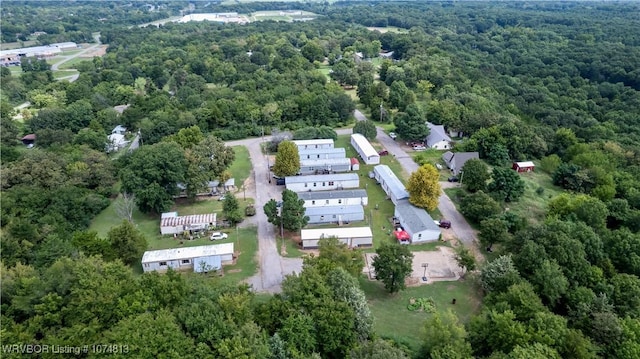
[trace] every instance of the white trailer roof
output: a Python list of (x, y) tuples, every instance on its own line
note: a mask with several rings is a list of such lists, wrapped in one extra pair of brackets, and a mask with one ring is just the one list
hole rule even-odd
[(535, 167), (535, 164), (533, 162), (529, 161), (526, 161), (522, 162), (516, 162), (517, 166), (520, 167)]
[(333, 145), (335, 140), (331, 139), (312, 139), (310, 140), (296, 140), (292, 141), (299, 147), (301, 146), (318, 145), (322, 145), (329, 144)]
[(301, 159), (300, 161), (301, 167), (317, 167), (329, 165), (344, 165), (351, 166), (351, 158), (327, 158), (325, 159)]
[(298, 176), (289, 176), (285, 178), (286, 184), (301, 183), (319, 182), (326, 181), (335, 181), (333, 182), (359, 180), (358, 174), (354, 173), (346, 173), (344, 174), (336, 174), (320, 175)]
[(363, 157), (379, 156), (378, 153), (373, 147), (370, 143), (363, 135), (356, 133), (351, 135), (352, 141), (356, 142), (357, 146), (361, 149)]
[(188, 259), (218, 255), (233, 254), (234, 252), (234, 243), (223, 243), (225, 244), (220, 244), (201, 246), (188, 247), (160, 250), (148, 251), (144, 252), (141, 263), (147, 263), (165, 261)]
[[(204, 214), (199, 215), (177, 216), (166, 216), (163, 212), (161, 220), (161, 227), (172, 227), (184, 225), (203, 224), (216, 223), (217, 215), (216, 213)], [(176, 211), (172, 213), (177, 213)]]
[(370, 227), (341, 227), (339, 228), (306, 229), (301, 229), (301, 240), (310, 240), (333, 237), (342, 238), (354, 238), (373, 237), (372, 232)]

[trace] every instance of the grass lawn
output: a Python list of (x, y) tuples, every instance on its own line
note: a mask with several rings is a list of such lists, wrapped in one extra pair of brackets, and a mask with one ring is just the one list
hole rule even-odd
[(57, 79), (74, 75), (78, 74), (79, 72), (75, 70), (63, 70), (61, 71), (54, 71), (53, 74), (55, 79)]
[(75, 69), (77, 65), (81, 62), (86, 61), (93, 61), (91, 60), (93, 59), (89, 58), (76, 57), (60, 65), (59, 68), (60, 70), (71, 69)]
[[(241, 188), (245, 181), (249, 176), (252, 168), (248, 149), (244, 146), (232, 146), (235, 153), (235, 159), (229, 168), (229, 170), (235, 180), (236, 186), (239, 188)], [(240, 197), (237, 193), (235, 197)]]
[(330, 80), (330, 76), (331, 66), (327, 64), (322, 64), (318, 69), (318, 71), (325, 75), (325, 77), (328, 79), (326, 80)]
[[(375, 331), (383, 338), (389, 338), (410, 348), (415, 351), (419, 349), (421, 343), (422, 329), (426, 320), (430, 317), (429, 313), (408, 310), (409, 298), (433, 298), (437, 312), (452, 309), (462, 323), (467, 323), (473, 315), (479, 310), (481, 302), (480, 291), (471, 279), (452, 282), (436, 282), (432, 284), (406, 288), (408, 289), (396, 294), (387, 294), (381, 282), (371, 281), (361, 277), (360, 284), (365, 293), (375, 321), (374, 326)], [(456, 301), (456, 305), (451, 304), (454, 297)]]

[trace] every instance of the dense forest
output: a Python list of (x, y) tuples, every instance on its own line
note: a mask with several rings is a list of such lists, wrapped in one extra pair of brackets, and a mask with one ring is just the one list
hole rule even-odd
[[(153, 12), (139, 2), (54, 6), (14, 3), (2, 4), (3, 42), (22, 40), (25, 33), (48, 32), (38, 41), (90, 41), (92, 32), (101, 31), (101, 41), (109, 46), (105, 56), (77, 64), (80, 75), (76, 82), (56, 81), (47, 62), (24, 61), (20, 76), (1, 68), (2, 218), (2, 343), (60, 343), (66, 345), (125, 343), (136, 357), (286, 358), (472, 358), (639, 358), (640, 354), (640, 26), (640, 4), (524, 2), (502, 3), (423, 3), (243, 4), (233, 8), (214, 4), (205, 11), (252, 11), (266, 9), (302, 8), (322, 15), (314, 21), (287, 23), (269, 21), (240, 25), (208, 23), (166, 24), (159, 27), (128, 27), (176, 14), (187, 4), (162, 2)], [(476, 276), (485, 293), (482, 310), (467, 323), (459, 323), (454, 315), (435, 314), (424, 324), (424, 341), (420, 351), (384, 340), (371, 330), (372, 317), (353, 270), (332, 247), (306, 262), (303, 274), (285, 280), (282, 294), (259, 299), (249, 289), (183, 275), (134, 274), (129, 266), (145, 241), (125, 222), (105, 239), (86, 231), (90, 222), (128, 182), (157, 187), (168, 195), (149, 199), (151, 212), (165, 209), (178, 180), (186, 179), (197, 163), (193, 145), (260, 135), (264, 131), (348, 125), (357, 102), (374, 118), (393, 123), (406, 140), (421, 138), (425, 120), (464, 133), (455, 150), (478, 151), (483, 161), (497, 168), (516, 160), (535, 160), (565, 192), (549, 201), (545, 221), (533, 224), (504, 212), (506, 202), (518, 199), (513, 188), (474, 186), (462, 201), (462, 213), (479, 226), (481, 244), (498, 246)], [(139, 132), (147, 149), (115, 159), (103, 150), (108, 131), (118, 124)], [(162, 179), (130, 179), (132, 163), (176, 163)], [(24, 121), (11, 120), (14, 106), (29, 100), (34, 109), (22, 113)], [(37, 134), (37, 147), (27, 150), (18, 139), (29, 133)], [(112, 107), (129, 104), (121, 115)], [(378, 58), (379, 52), (392, 53), (391, 58)], [(331, 68), (329, 82), (321, 69)], [(493, 212), (492, 222), (479, 223)], [(366, 27), (391, 27), (384, 32)], [(353, 98), (344, 91), (355, 87)]]

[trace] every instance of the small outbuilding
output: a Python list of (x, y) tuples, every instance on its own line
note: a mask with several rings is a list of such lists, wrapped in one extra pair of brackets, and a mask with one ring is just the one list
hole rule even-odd
[(158, 271), (159, 272), (165, 272), (170, 268), (177, 270), (192, 270), (199, 273), (220, 270), (224, 264), (233, 264), (234, 243), (220, 244), (201, 246), (177, 248), (161, 250), (147, 251), (144, 253), (141, 261), (144, 272)]
[(305, 208), (305, 216), (309, 217), (308, 223), (311, 224), (334, 223), (341, 224), (364, 220), (364, 210), (362, 205), (343, 205), (341, 206), (323, 206), (309, 207)]
[(25, 145), (32, 145), (34, 144), (36, 139), (36, 135), (34, 134), (28, 134), (21, 138), (22, 143)]
[(535, 168), (535, 164), (533, 162), (529, 161), (524, 161), (526, 162), (514, 162), (512, 166), (512, 168), (518, 172), (533, 172)]
[(160, 231), (162, 235), (180, 234), (189, 231), (196, 232), (206, 230), (206, 229), (216, 225), (217, 215), (216, 213), (202, 214), (198, 215), (178, 216), (178, 212), (168, 212), (166, 213), (162, 213), (161, 218)]
[(302, 229), (301, 234), (302, 248), (307, 249), (318, 248), (320, 240), (335, 237), (350, 248), (369, 247), (373, 245), (373, 235), (370, 227), (346, 227), (344, 228), (334, 228), (312, 229)]
[(358, 153), (365, 163), (371, 165), (380, 163), (380, 156), (367, 139), (362, 135), (357, 133), (351, 134), (351, 144)]
[(351, 167), (352, 171), (358, 171), (359, 169), (360, 164), (357, 158), (352, 158), (350, 159), (351, 163)]

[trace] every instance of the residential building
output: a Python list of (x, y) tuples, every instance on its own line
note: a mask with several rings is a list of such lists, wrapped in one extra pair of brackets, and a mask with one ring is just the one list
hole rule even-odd
[(309, 217), (309, 224), (333, 223), (344, 224), (356, 221), (364, 221), (364, 212), (363, 205), (356, 205), (328, 206), (318, 206), (305, 208), (305, 216)]
[(356, 189), (352, 190), (321, 191), (311, 192), (299, 192), (297, 196), (305, 201), (304, 208), (327, 206), (354, 205), (360, 205), (364, 206), (368, 205), (368, 198), (366, 190), (362, 189)]
[(371, 165), (380, 163), (380, 157), (378, 153), (364, 136), (357, 133), (351, 134), (351, 144), (358, 153), (365, 163)]
[(303, 150), (318, 149), (325, 149), (334, 148), (334, 139), (312, 139), (310, 140), (296, 140), (292, 141), (298, 148), (299, 151)]
[(359, 176), (355, 173), (347, 173), (345, 174), (317, 175), (303, 176), (290, 176), (285, 178), (285, 182), (286, 188), (295, 192), (318, 191), (335, 190), (359, 188)]
[(442, 230), (436, 224), (430, 215), (423, 209), (414, 206), (407, 200), (403, 200), (396, 203), (394, 215), (400, 224), (401, 229), (405, 231), (409, 235), (411, 243), (420, 243), (424, 242), (435, 241), (439, 239)]
[(451, 138), (447, 135), (443, 125), (435, 125), (427, 121), (427, 125), (430, 131), (429, 135), (425, 138), (426, 147), (439, 150), (446, 150), (451, 148)]
[(319, 240), (328, 238), (335, 237), (350, 248), (365, 247), (373, 246), (373, 235), (370, 227), (341, 227), (339, 228), (307, 229), (302, 229), (301, 234), (302, 248), (304, 249), (319, 248)]
[(141, 260), (143, 271), (148, 272), (154, 271), (165, 272), (170, 268), (177, 270), (192, 270), (195, 272), (207, 272), (215, 270), (220, 270), (224, 264), (233, 264), (234, 243), (219, 244), (190, 247), (185, 247), (161, 250), (146, 251)]
[(374, 167), (374, 177), (380, 185), (392, 202), (397, 205), (398, 201), (408, 198), (409, 194), (402, 183), (398, 178), (387, 165), (379, 165)]
[(186, 231), (196, 232), (205, 230), (216, 225), (217, 214), (213, 213), (196, 215), (178, 216), (178, 212), (168, 212), (161, 215), (160, 231), (162, 235), (180, 234)]
[(300, 160), (317, 159), (343, 158), (346, 158), (346, 152), (345, 148), (314, 148), (308, 149), (299, 150), (299, 154)]
[(479, 155), (478, 152), (454, 152), (448, 151), (443, 154), (442, 158), (446, 165), (452, 172), (454, 175), (458, 175), (461, 171), (467, 161), (471, 159), (479, 159)]
[(304, 175), (325, 174), (341, 172), (347, 172), (351, 171), (351, 160), (348, 158), (332, 158), (328, 159), (310, 159), (300, 160), (300, 167), (299, 174)]

